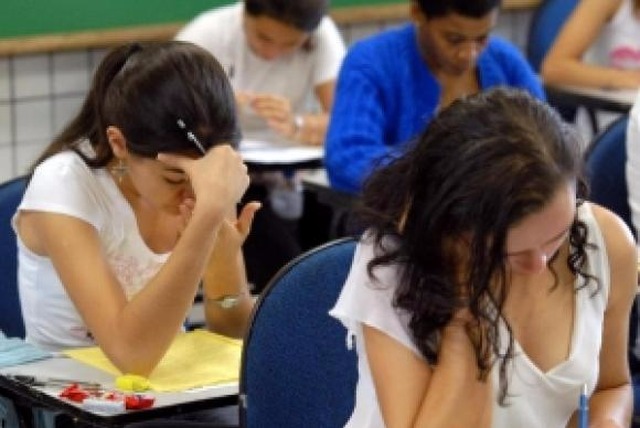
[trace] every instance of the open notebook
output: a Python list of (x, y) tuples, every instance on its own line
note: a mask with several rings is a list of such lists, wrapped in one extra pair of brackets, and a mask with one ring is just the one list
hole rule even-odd
[[(152, 390), (160, 392), (182, 391), (194, 388), (224, 383), (237, 382), (239, 377), (242, 342), (203, 330), (198, 330), (178, 335), (166, 354), (148, 378)], [(100, 369), (117, 376), (123, 375), (108, 359), (98, 347), (65, 350), (65, 355)]]

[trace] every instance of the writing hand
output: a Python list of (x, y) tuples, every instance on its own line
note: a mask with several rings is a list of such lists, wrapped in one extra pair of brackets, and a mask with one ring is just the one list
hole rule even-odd
[(294, 116), (290, 101), (286, 98), (278, 95), (268, 94), (254, 94), (251, 98), (250, 105), (257, 115), (261, 117), (267, 122), (268, 126), (278, 133), (288, 138), (292, 138), (296, 131), (294, 121)]

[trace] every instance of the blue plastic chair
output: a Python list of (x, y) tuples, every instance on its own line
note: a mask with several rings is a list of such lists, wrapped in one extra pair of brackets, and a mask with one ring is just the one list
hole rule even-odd
[(564, 23), (577, 5), (579, 0), (544, 0), (537, 8), (533, 15), (529, 30), (526, 48), (526, 55), (531, 65), (535, 71), (539, 72), (542, 63), (547, 52), (550, 48), (561, 29)]
[(628, 200), (628, 193), (626, 181), (625, 168), (627, 156), (626, 151), (626, 132), (629, 118), (627, 113), (613, 122), (599, 135), (592, 142), (586, 153), (586, 170), (587, 178), (590, 188), (590, 200), (611, 210), (624, 220), (635, 235), (635, 231), (631, 218), (631, 212)]
[(11, 225), (11, 220), (21, 200), (26, 187), (26, 177), (19, 177), (0, 184), (0, 270), (2, 274), (0, 278), (0, 328), (8, 337), (24, 337), (25, 333), (18, 294), (17, 277), (17, 250), (16, 237)]
[(343, 427), (353, 410), (357, 377), (357, 358), (355, 352), (346, 348), (346, 330), (339, 322), (328, 315), (328, 310), (335, 304), (351, 265), (356, 241), (350, 237), (328, 243), (302, 255), (280, 270), (266, 287), (256, 304), (250, 326), (245, 337), (240, 375), (240, 421), (242, 427), (258, 428), (309, 427)]

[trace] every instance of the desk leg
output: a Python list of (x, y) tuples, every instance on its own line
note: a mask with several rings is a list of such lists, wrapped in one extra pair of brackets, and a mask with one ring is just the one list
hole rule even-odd
[(21, 404), (14, 404), (16, 414), (20, 428), (34, 428), (33, 412), (31, 407)]

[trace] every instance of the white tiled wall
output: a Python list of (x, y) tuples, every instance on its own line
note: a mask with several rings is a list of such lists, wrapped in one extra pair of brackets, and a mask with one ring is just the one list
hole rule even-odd
[[(78, 110), (84, 98), (95, 66), (105, 54), (105, 50), (83, 50), (81, 51), (18, 56), (0, 59), (0, 182), (23, 173), (52, 138)], [(526, 41), (526, 31), (529, 25), (530, 12), (506, 12), (501, 15), (497, 33), (511, 40), (522, 49)], [(380, 22), (371, 24), (348, 26), (340, 28), (348, 44), (399, 22)]]
[(0, 182), (25, 172), (31, 163), (62, 127), (77, 111), (86, 93), (93, 68), (93, 51), (85, 51), (18, 56), (0, 59)]

